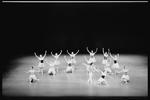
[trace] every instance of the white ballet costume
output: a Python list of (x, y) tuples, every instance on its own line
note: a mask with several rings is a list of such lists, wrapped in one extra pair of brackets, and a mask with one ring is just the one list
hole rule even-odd
[(33, 82), (34, 81), (38, 80), (34, 73), (36, 71), (34, 70), (29, 70), (30, 74), (31, 73), (29, 77), (30, 82), (33, 78)]
[(44, 58), (39, 58), (40, 61), (38, 66), (40, 69), (44, 67), (45, 66), (44, 63)]
[(89, 61), (94, 63), (95, 61), (96, 63), (96, 60), (94, 56), (95, 54), (94, 53), (90, 53), (90, 57)]
[(56, 73), (55, 68), (49, 68), (48, 73), (50, 75), (56, 75)]
[(107, 56), (108, 58), (108, 55), (106, 54), (104, 54), (104, 58), (102, 62), (102, 64), (106, 64), (108, 60)]
[(123, 74), (121, 78), (121, 81), (126, 82), (126, 83), (129, 82), (130, 78), (129, 79), (129, 75), (127, 75)]
[(117, 58), (115, 58), (114, 61), (112, 68), (118, 70), (120, 67), (117, 61)]

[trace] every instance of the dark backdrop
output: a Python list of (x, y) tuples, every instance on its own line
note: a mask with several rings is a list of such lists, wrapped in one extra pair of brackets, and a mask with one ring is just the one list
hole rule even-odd
[(148, 30), (147, 32), (148, 24), (148, 3), (93, 3), (95, 4), (89, 3), (84, 4), (82, 3), (78, 4), (78, 3), (71, 4), (59, 3), (36, 4), (32, 3), (32, 4), (27, 3), (22, 4), (8, 3), (3, 3), (2, 10), (2, 29), (1, 33), (3, 48), (2, 48), (8, 56), (12, 56), (22, 54), (33, 54), (33, 52), (44, 53), (45, 50), (56, 52), (60, 52), (60, 49), (64, 50), (64, 54), (66, 49), (76, 52), (79, 48), (80, 53), (87, 53), (86, 49), (87, 45), (91, 51), (91, 49), (95, 50), (96, 46), (99, 49), (98, 53), (102, 53), (101, 49), (102, 47), (106, 48), (110, 48), (113, 53), (137, 53), (148, 54)]

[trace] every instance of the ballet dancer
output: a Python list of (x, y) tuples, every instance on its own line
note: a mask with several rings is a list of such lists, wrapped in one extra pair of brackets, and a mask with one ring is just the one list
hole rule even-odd
[(67, 73), (73, 73), (74, 69), (74, 65), (73, 65), (71, 60), (69, 58), (68, 61), (65, 55), (64, 57), (65, 59), (68, 64), (68, 65), (65, 71)]
[(40, 60), (38, 67), (39, 67), (39, 73), (40, 71), (42, 75), (43, 73), (43, 69), (45, 65), (44, 64), (44, 59), (47, 53), (47, 52), (46, 50), (44, 56), (43, 56), (40, 54), (39, 58), (34, 51), (34, 53), (36, 57)]
[(110, 66), (111, 60), (112, 59), (109, 60), (108, 58), (107, 61), (105, 63), (104, 68), (104, 72), (105, 70), (107, 74), (113, 74), (113, 73), (109, 66)]
[(51, 51), (51, 55), (55, 58), (55, 65), (57, 69), (58, 72), (58, 66), (60, 63), (58, 59), (62, 52), (62, 49), (58, 55), (56, 52), (54, 56)]
[(89, 49), (88, 51), (88, 47), (86, 48), (90, 55), (90, 59), (93, 63), (97, 61), (96, 60), (94, 56), (98, 50), (98, 49), (97, 47), (95, 53), (92, 49), (90, 53)]
[(87, 70), (89, 78), (87, 82), (91, 84), (93, 83), (92, 79), (93, 75), (94, 70), (95, 71), (99, 72), (95, 67), (93, 63), (90, 63), (90, 65), (88, 65), (84, 63), (81, 64), (85, 65), (88, 69)]
[(50, 67), (48, 71), (49, 76), (50, 75), (56, 75), (55, 66), (55, 62), (51, 62), (50, 60), (50, 64), (47, 60), (46, 58), (47, 65), (48, 63)]
[(106, 84), (108, 87), (108, 84), (105, 79), (106, 76), (112, 78), (112, 77), (107, 74), (107, 71), (104, 71), (104, 72), (99, 69), (98, 69), (100, 73), (101, 71), (101, 76), (98, 80), (98, 82), (93, 83), (96, 84), (100, 85), (98, 84), (102, 85), (100, 84)]
[(123, 72), (123, 74), (121, 78), (121, 81), (127, 83), (130, 81), (130, 76), (129, 78), (128, 72), (132, 70), (126, 69), (125, 65), (124, 68), (121, 72), (120, 70), (120, 73)]
[(36, 71), (32, 65), (31, 68), (31, 69), (25, 73), (30, 73), (29, 80), (30, 85), (31, 84), (36, 81), (39, 81), (39, 78), (38, 80), (34, 73), (36, 72), (40, 72), (38, 71)]
[(69, 55), (70, 55), (72, 62), (73, 65), (76, 63), (75, 56), (78, 54), (79, 50), (75, 53), (73, 52), (69, 53), (68, 50), (66, 50)]
[[(93, 63), (90, 58), (89, 61), (86, 57), (85, 55), (84, 57), (85, 59), (88, 64), (91, 64)], [(86, 67), (86, 71), (88, 72), (90, 66), (88, 65), (88, 66), (83, 63)]]
[(106, 52), (104, 52), (104, 48), (102, 48), (103, 53), (104, 57), (104, 58), (102, 62), (102, 64), (106, 64), (106, 63), (108, 59), (109, 54), (110, 56), (110, 49), (108, 49), (108, 53)]
[(115, 70), (115, 74), (114, 72), (115, 76), (118, 72), (119, 74), (119, 69), (120, 67), (117, 61), (119, 57), (119, 54), (118, 54), (113, 57), (110, 52), (110, 56), (114, 59), (114, 62), (112, 68)]

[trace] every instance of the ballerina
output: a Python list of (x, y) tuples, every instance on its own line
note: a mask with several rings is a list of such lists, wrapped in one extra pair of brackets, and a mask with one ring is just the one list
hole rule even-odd
[(50, 60), (50, 64), (47, 60), (46, 58), (46, 61), (49, 65), (50, 67), (48, 71), (48, 74), (51, 75), (56, 75), (55, 66), (55, 62), (51, 62)]
[(31, 69), (25, 73), (30, 73), (29, 80), (30, 85), (31, 84), (36, 81), (39, 81), (39, 78), (38, 80), (34, 73), (36, 72), (40, 72), (38, 71), (36, 71), (32, 65), (31, 68)]
[(43, 69), (45, 65), (44, 64), (44, 59), (46, 55), (47, 51), (46, 50), (44, 56), (43, 56), (40, 54), (39, 58), (34, 51), (35, 56), (40, 60), (38, 61), (40, 61), (38, 66), (39, 68), (39, 73), (40, 71), (43, 75)]
[(102, 60), (102, 64), (106, 64), (108, 59), (108, 57), (110, 54), (110, 49), (108, 49), (108, 53), (106, 52), (104, 52), (104, 48), (102, 48), (103, 53), (104, 57), (103, 62)]
[(55, 58), (55, 64), (58, 72), (58, 66), (60, 63), (58, 59), (62, 52), (62, 49), (58, 55), (56, 52), (54, 56), (51, 51), (51, 55)]
[(69, 53), (67, 49), (67, 53), (70, 55), (72, 62), (73, 65), (76, 63), (75, 56), (78, 54), (79, 50), (75, 53), (73, 52)]
[(93, 83), (96, 84), (106, 84), (108, 87), (108, 84), (106, 80), (105, 79), (106, 76), (111, 77), (109, 78), (113, 78), (107, 74), (107, 71), (104, 71), (104, 72), (99, 69), (98, 68), (99, 72), (101, 72), (101, 76), (98, 80), (98, 82)]
[(97, 47), (95, 53), (92, 49), (90, 53), (89, 49), (88, 51), (88, 47), (86, 48), (90, 55), (90, 59), (93, 63), (97, 61), (96, 60), (94, 56), (98, 50), (98, 49)]
[(74, 65), (73, 65), (71, 60), (69, 58), (68, 61), (65, 55), (64, 57), (65, 59), (68, 64), (67, 68), (66, 68), (65, 72), (70, 73), (72, 73), (74, 70)]
[(114, 60), (113, 66), (112, 67), (115, 71), (115, 76), (118, 72), (119, 74), (119, 69), (120, 67), (117, 61), (119, 57), (119, 54), (118, 54), (113, 57), (110, 52), (110, 55)]
[(85, 65), (88, 69), (87, 70), (89, 78), (88, 78), (87, 82), (91, 84), (93, 83), (92, 79), (93, 75), (94, 70), (95, 71), (99, 72), (96, 68), (94, 64), (92, 63), (89, 64), (91, 65), (88, 65), (84, 63), (81, 64)]
[(104, 67), (104, 72), (105, 70), (107, 74), (113, 74), (113, 73), (109, 66), (110, 66), (111, 60), (112, 59), (108, 60), (107, 58), (107, 62), (106, 60)]
[(124, 68), (121, 72), (120, 70), (120, 73), (123, 72), (123, 74), (121, 78), (121, 81), (127, 83), (130, 81), (130, 76), (129, 78), (128, 72), (132, 70), (126, 69), (125, 65)]

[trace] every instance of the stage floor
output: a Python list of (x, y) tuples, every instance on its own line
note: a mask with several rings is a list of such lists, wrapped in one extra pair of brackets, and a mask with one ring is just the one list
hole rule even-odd
[[(104, 85), (91, 85), (87, 83), (88, 77), (88, 76), (85, 70), (86, 66), (82, 65), (83, 61), (85, 64), (86, 62), (84, 58), (84, 55), (77, 55), (76, 58), (77, 64), (75, 65), (75, 69), (74, 73), (65, 73), (64, 70), (66, 69), (67, 65), (66, 61), (64, 59), (64, 55), (60, 56), (59, 60), (61, 64), (59, 66), (59, 71), (57, 75), (55, 76), (51, 76), (47, 74), (48, 68), (49, 70), (49, 66), (46, 62), (45, 64), (44, 73), (43, 75), (36, 73), (36, 76), (40, 79), (39, 81), (32, 84), (28, 83), (29, 74), (28, 74), (24, 72), (30, 70), (30, 66), (34, 66), (36, 70), (37, 68), (38, 70), (37, 64), (38, 66), (39, 61), (34, 55), (32, 56), (27, 56), (19, 58), (12, 60), (10, 66), (13, 68), (3, 76), (2, 81), (2, 94), (5, 96), (38, 96), (53, 97), (72, 96), (104, 96), (148, 96), (148, 57), (143, 55), (121, 55), (120, 53), (120, 57), (118, 61), (118, 62), (121, 68), (125, 65), (127, 68), (131, 70), (129, 73), (131, 81), (127, 84), (122, 83), (120, 80), (122, 74), (116, 75), (112, 75), (113, 79), (106, 77), (106, 81), (108, 82), (108, 86)], [(98, 55), (98, 53), (95, 57), (97, 61), (94, 65), (98, 66), (102, 71), (103, 67), (102, 63), (103, 55)], [(93, 82), (97, 81), (101, 74), (94, 71)], [(47, 54), (46, 59), (54, 61), (54, 58)], [(89, 55), (86, 55), (87, 58), (89, 58)], [(67, 57), (69, 57), (68, 54)]]

